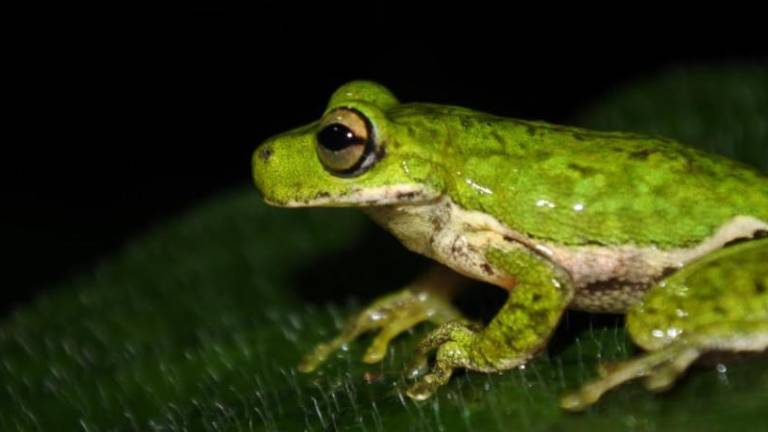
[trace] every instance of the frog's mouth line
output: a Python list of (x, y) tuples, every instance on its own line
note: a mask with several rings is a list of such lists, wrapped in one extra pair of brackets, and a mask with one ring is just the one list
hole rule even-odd
[(268, 204), (283, 207), (358, 207), (381, 206), (397, 204), (417, 204), (434, 200), (440, 197), (440, 192), (419, 185), (404, 184), (400, 185), (386, 186), (365, 189), (359, 188), (335, 195), (328, 192), (320, 192), (311, 197), (301, 200), (290, 200), (283, 202), (275, 202), (266, 197), (264, 199)]

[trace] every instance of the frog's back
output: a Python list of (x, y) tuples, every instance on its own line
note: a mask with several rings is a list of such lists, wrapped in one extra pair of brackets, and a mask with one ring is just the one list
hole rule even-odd
[[(746, 166), (718, 155), (708, 154), (669, 139), (624, 133), (606, 133), (538, 125), (530, 131), (538, 138), (532, 157), (520, 176), (504, 176), (508, 187), (503, 189), (513, 201), (521, 198), (537, 207), (535, 212), (526, 212), (537, 219), (527, 219), (526, 231), (546, 238), (548, 232), (527, 231), (541, 225), (542, 218), (551, 222), (560, 233), (563, 228), (570, 229), (564, 241), (571, 243), (625, 244), (631, 243), (678, 247), (698, 243), (738, 216), (751, 217), (768, 223), (768, 178)], [(527, 209), (516, 207), (514, 218), (523, 217)]]
[(630, 133), (595, 131), (498, 117), (458, 108), (421, 105), (407, 108), (399, 114), (399, 119), (408, 126), (408, 110), (421, 110), (415, 121), (423, 119), (425, 109), (435, 117), (428, 128), (410, 126), (437, 146), (445, 169), (460, 175), (447, 185), (451, 195), (463, 208), (491, 214), (513, 229), (535, 238), (573, 245), (592, 244), (630, 244), (680, 247), (700, 243), (736, 217), (747, 217), (768, 224), (768, 178), (747, 166), (720, 156), (702, 152), (669, 139)]

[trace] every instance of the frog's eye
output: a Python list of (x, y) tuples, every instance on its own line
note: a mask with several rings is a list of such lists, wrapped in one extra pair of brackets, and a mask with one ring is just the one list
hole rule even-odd
[(345, 176), (355, 176), (366, 170), (374, 160), (374, 146), (372, 129), (369, 120), (361, 113), (353, 109), (341, 108), (328, 113), (321, 122), (321, 127), (317, 135), (317, 153), (320, 161), (327, 170), (336, 175)]

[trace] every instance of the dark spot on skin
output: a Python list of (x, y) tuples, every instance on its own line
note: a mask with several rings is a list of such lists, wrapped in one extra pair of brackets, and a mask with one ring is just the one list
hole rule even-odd
[(593, 282), (580, 288), (580, 291), (589, 291), (590, 293), (611, 291), (624, 290), (628, 288), (632, 291), (645, 291), (649, 288), (650, 284), (630, 281), (617, 278), (611, 278), (609, 279)]
[(532, 301), (535, 302), (537, 302), (541, 300), (541, 294), (537, 293), (535, 293), (532, 297)]
[(644, 149), (640, 150), (629, 153), (629, 157), (630, 159), (639, 160), (646, 160), (648, 159), (650, 155), (654, 153), (654, 150), (648, 149)]
[(466, 260), (468, 257), (467, 248), (462, 246), (458, 243), (462, 236), (456, 236), (451, 246), (451, 254), (456, 257), (460, 257)]
[(515, 241), (512, 237), (505, 235), (504, 234), (503, 238), (505, 241), (510, 242), (515, 242)]
[(481, 267), (485, 273), (491, 276), (493, 276), (494, 273), (491, 267), (488, 263), (483, 263), (481, 266)]
[[(549, 310), (544, 306), (537, 306), (535, 302), (530, 306), (535, 309), (527, 311), (529, 318), (532, 323), (532, 328), (548, 328), (551, 324), (551, 314)], [(536, 300), (540, 299), (540, 295), (538, 299), (534, 296), (535, 301)], [(541, 341), (542, 346), (545, 345)]]
[(499, 143), (503, 145), (507, 144), (506, 143), (505, 139), (499, 133), (495, 131), (493, 131), (492, 133), (491, 131), (491, 136)]
[(582, 176), (587, 177), (594, 175), (596, 172), (596, 170), (590, 167), (581, 165), (574, 163), (569, 163), (567, 167), (574, 171), (575, 171), (582, 175)]
[(439, 218), (435, 217), (432, 217), (430, 221), (434, 231), (436, 232), (442, 230), (442, 223)]
[(329, 198), (330, 197), (330, 193), (324, 191), (320, 191), (322, 192), (318, 192), (315, 196), (315, 199)]
[(529, 125), (526, 129), (527, 132), (529, 136), (533, 136), (532, 137), (536, 135), (537, 129), (533, 126)]
[(766, 287), (763, 283), (762, 281), (758, 280), (756, 281), (755, 282), (755, 292), (758, 294), (762, 294), (766, 293)]
[(259, 154), (261, 158), (264, 162), (267, 162), (271, 156), (272, 156), (273, 152), (272, 150), (268, 148), (263, 148), (259, 153)]
[(471, 122), (468, 118), (464, 117), (462, 117), (461, 120), (461, 124), (462, 126), (465, 130), (470, 128), (472, 127), (472, 123)]
[(435, 237), (442, 229), (442, 223), (440, 219), (436, 217), (434, 217), (430, 219), (431, 224), (433, 228), (432, 234), (430, 235), (429, 242), (430, 245), (433, 245), (435, 241)]
[(754, 232), (752, 238), (755, 239), (760, 239), (768, 237), (768, 230), (758, 230)]
[(572, 135), (574, 139), (575, 139), (579, 141), (584, 141), (590, 138), (580, 133), (573, 133)]
[(720, 315), (724, 315), (726, 314), (726, 310), (721, 306), (719, 305), (715, 305), (713, 309), (714, 312)]
[(400, 200), (411, 200), (418, 196), (417, 192), (410, 191), (412, 192), (400, 192), (396, 194), (397, 199)]
[(460, 247), (458, 244), (459, 237), (456, 237), (451, 246), (451, 253), (455, 255), (459, 252), (460, 248)]

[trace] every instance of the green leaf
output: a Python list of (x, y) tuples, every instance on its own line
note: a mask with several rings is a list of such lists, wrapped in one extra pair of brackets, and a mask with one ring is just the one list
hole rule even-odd
[[(592, 376), (598, 361), (629, 357), (634, 351), (617, 317), (569, 313), (547, 351), (524, 367), (501, 374), (459, 373), (435, 398), (418, 404), (404, 397), (403, 364), (424, 328), (398, 339), (382, 364), (370, 366), (360, 362), (368, 337), (335, 356), (315, 374), (301, 375), (294, 368), (302, 353), (333, 334), (355, 307), (406, 282), (424, 264), (353, 210), (327, 209), (288, 210), (265, 207), (251, 187), (225, 195), (145, 235), (91, 273), (64, 284), (13, 315), (0, 328), (0, 430), (265, 430), (444, 431), (467, 430), (695, 430), (752, 429), (768, 413), (768, 367), (763, 359), (752, 359), (727, 364), (727, 373), (710, 366), (695, 369), (668, 394), (651, 394), (635, 383), (622, 387), (585, 413), (571, 414), (558, 409), (558, 395)], [(645, 131), (671, 136), (767, 167), (768, 72), (764, 69), (731, 67), (722, 69), (680, 70), (614, 92), (586, 111), (576, 122), (598, 128)], [(491, 313), (498, 290), (480, 284), (466, 306), (481, 317)]]

